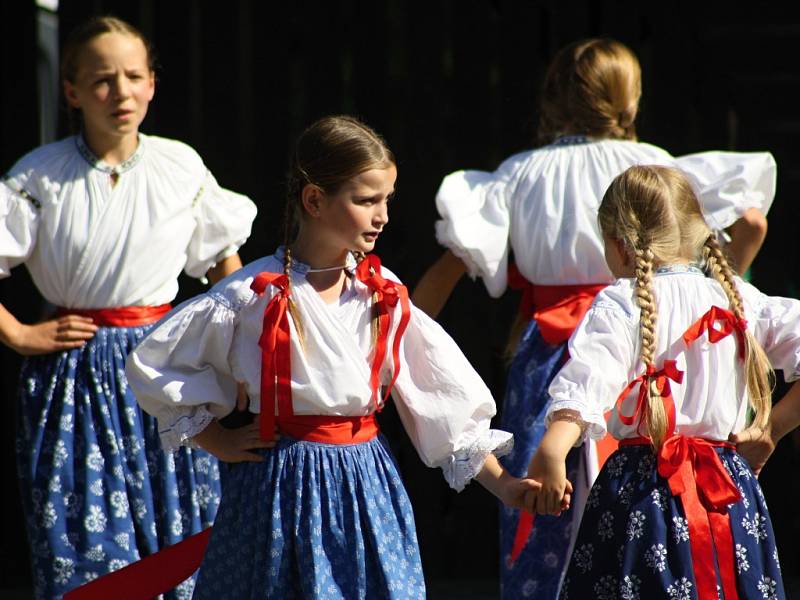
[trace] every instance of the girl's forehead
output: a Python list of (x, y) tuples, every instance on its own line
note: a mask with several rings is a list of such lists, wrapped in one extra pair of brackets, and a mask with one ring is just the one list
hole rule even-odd
[(347, 182), (347, 186), (355, 190), (369, 190), (378, 192), (391, 192), (394, 186), (397, 176), (397, 168), (393, 165), (388, 166), (390, 167), (369, 169), (360, 173), (352, 178)]
[(141, 39), (133, 35), (117, 32), (108, 32), (95, 37), (85, 43), (78, 56), (78, 69), (96, 70), (111, 65), (121, 64), (128, 68), (149, 68), (147, 49)]

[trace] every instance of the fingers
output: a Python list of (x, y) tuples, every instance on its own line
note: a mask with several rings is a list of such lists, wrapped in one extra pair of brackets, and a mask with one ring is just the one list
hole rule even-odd
[(249, 402), (249, 398), (247, 394), (246, 385), (244, 382), (237, 382), (237, 401), (236, 406), (239, 411), (243, 411), (247, 409)]
[(566, 479), (565, 484), (565, 493), (570, 494), (572, 494), (574, 490), (572, 485), (570, 481)]
[(264, 457), (256, 453), (246, 451), (242, 451), (237, 453), (233, 454), (227, 462), (263, 462)]

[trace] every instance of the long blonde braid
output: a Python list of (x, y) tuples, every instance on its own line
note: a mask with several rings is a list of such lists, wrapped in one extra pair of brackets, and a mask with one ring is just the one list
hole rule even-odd
[[(745, 352), (745, 370), (749, 403), (754, 412), (753, 424), (762, 429), (768, 424), (771, 407), (771, 397), (774, 380), (774, 371), (764, 350), (748, 329), (744, 334)], [(703, 250), (707, 270), (720, 284), (728, 297), (730, 310), (741, 320), (746, 319), (741, 296), (736, 285), (733, 272), (714, 234), (706, 239)]]
[[(657, 306), (652, 284), (653, 266), (655, 255), (648, 245), (643, 248), (634, 248), (635, 268), (635, 297), (640, 310), (640, 325), (639, 329), (641, 345), (640, 358), (648, 372), (656, 369), (655, 356), (657, 345)], [(659, 392), (655, 380), (648, 380), (646, 396), (647, 400), (646, 414), (645, 418), (648, 434), (654, 447), (658, 449), (667, 433), (667, 415)]]
[[(288, 298), (288, 310), (295, 327), (302, 348), (304, 348), (304, 329), (299, 314), (297, 306), (291, 293)], [(284, 250), (283, 273), (287, 278), (287, 286), (290, 291), (292, 279), (291, 274), (292, 260), (290, 247), (287, 245)]]

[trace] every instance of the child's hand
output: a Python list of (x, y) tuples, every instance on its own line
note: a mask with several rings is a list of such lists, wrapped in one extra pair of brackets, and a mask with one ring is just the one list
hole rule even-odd
[(195, 435), (193, 439), (198, 445), (212, 454), (222, 461), (227, 462), (261, 462), (264, 458), (251, 450), (259, 448), (273, 448), (279, 438), (276, 428), (275, 439), (268, 441), (263, 441), (260, 437), (259, 424), (257, 420), (252, 423), (236, 429), (227, 429), (223, 427), (215, 420), (199, 434)]
[(540, 514), (558, 515), (570, 505), (573, 488), (571, 484), (566, 478), (566, 466), (564, 460), (549, 456), (540, 450), (536, 452), (529, 466), (528, 473), (529, 477), (541, 483), (541, 489), (530, 493), (526, 498), (526, 505)]
[(502, 488), (500, 499), (507, 507), (533, 512), (526, 500), (529, 494), (534, 493), (541, 489), (541, 484), (533, 479), (515, 477), (507, 473), (501, 477)]
[(752, 426), (736, 434), (730, 434), (729, 441), (737, 445), (737, 450), (749, 463), (756, 476), (759, 476), (761, 470), (774, 450), (776, 445), (776, 440), (773, 439), (771, 426), (767, 425), (764, 429), (756, 426)]

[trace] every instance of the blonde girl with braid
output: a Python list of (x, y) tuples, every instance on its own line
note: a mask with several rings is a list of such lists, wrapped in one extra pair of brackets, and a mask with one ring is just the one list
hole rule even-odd
[[(548, 384), (565, 359), (568, 338), (600, 289), (615, 280), (603, 257), (603, 239), (597, 223), (597, 208), (612, 179), (629, 167), (638, 164), (676, 165), (687, 171), (708, 222), (725, 242), (740, 272), (746, 271), (766, 236), (766, 216), (775, 192), (775, 162), (769, 153), (707, 152), (676, 158), (661, 148), (639, 140), (636, 123), (642, 89), (642, 73), (634, 51), (614, 39), (591, 39), (574, 42), (556, 52), (547, 71), (541, 91), (537, 148), (510, 155), (495, 171), (459, 170), (444, 177), (435, 199), (440, 218), (436, 225), (436, 238), (447, 250), (422, 278), (414, 291), (413, 301), (430, 315), (436, 317), (463, 274), (481, 278), (490, 296), (499, 298), (509, 288), (523, 290), (517, 320), (507, 347), (510, 363), (500, 425), (515, 435), (515, 450), (502, 461), (511, 473), (522, 476), (543, 435)], [(602, 461), (613, 448), (613, 443), (589, 441), (570, 455), (569, 468), (578, 484), (572, 509), (560, 519), (538, 519), (535, 534), (525, 541), (525, 515), (507, 509), (500, 513), (500, 567), (503, 599), (516, 600), (534, 590), (542, 598), (554, 598), (567, 558), (571, 537), (577, 529), (581, 505)]]
[(785, 598), (774, 537), (765, 500), (753, 471), (728, 440), (749, 425), (762, 431), (769, 424), (773, 369), (782, 369), (787, 380), (800, 379), (800, 301), (764, 295), (735, 274), (703, 214), (688, 177), (677, 169), (660, 166), (635, 166), (614, 178), (597, 211), (607, 264), (618, 280), (601, 291), (569, 342), (569, 359), (550, 384), (546, 434), (528, 468), (528, 476), (542, 483), (541, 489), (530, 493), (527, 500), (539, 514), (557, 515), (570, 488), (564, 470), (568, 450), (588, 438), (598, 439), (609, 432), (620, 446), (605, 464), (591, 489), (561, 591), (562, 598)]
[[(496, 406), (488, 389), (452, 340), (437, 324), (409, 302), (407, 290), (372, 252), (389, 219), (388, 209), (397, 176), (396, 160), (383, 139), (357, 118), (333, 115), (313, 123), (299, 137), (292, 156), (288, 188), (285, 242), (273, 255), (261, 258), (170, 314), (137, 348), (127, 366), (128, 379), (144, 409), (157, 417), (165, 443), (197, 445), (218, 456), (225, 466), (225, 493), (198, 575), (194, 598), (425, 598), (425, 587), (411, 506), (388, 447), (380, 434), (376, 416), (391, 394), (408, 434), (426, 465), (441, 468), (448, 483), (458, 491), (475, 478), (509, 507), (522, 508), (525, 493), (539, 484), (507, 475), (495, 458), (511, 449), (512, 435), (489, 427)], [(237, 382), (244, 382), (257, 423), (238, 430), (225, 430), (217, 421), (233, 410)]]

